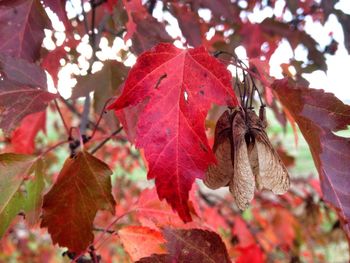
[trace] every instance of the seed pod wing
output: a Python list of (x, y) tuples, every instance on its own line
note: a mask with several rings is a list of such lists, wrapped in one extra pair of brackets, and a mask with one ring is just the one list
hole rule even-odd
[(266, 133), (265, 132), (256, 137), (255, 147), (256, 147), (258, 153), (259, 171), (256, 178), (258, 190), (264, 188), (270, 190), (276, 194), (283, 194), (289, 189), (290, 185), (290, 180), (288, 172), (283, 163), (280, 159), (277, 153), (271, 144), (268, 140)]
[(247, 131), (243, 112), (239, 111), (235, 116), (233, 120), (232, 128), (234, 151), (234, 174), (229, 186), (230, 191), (233, 195), (235, 199), (237, 205), (241, 210), (245, 210), (253, 199), (254, 195), (255, 184), (255, 180), (249, 158), (247, 145), (245, 139), (246, 130)]
[(229, 111), (225, 111), (221, 116), (218, 121), (216, 125), (215, 132), (214, 145), (213, 150), (217, 159), (217, 163), (209, 166), (205, 177), (204, 182), (208, 187), (212, 189), (216, 189), (227, 185), (233, 175), (233, 163), (231, 159), (233, 148), (232, 150), (231, 135), (231, 120), (232, 116)]
[[(277, 153), (270, 142), (265, 130), (266, 126), (266, 121), (265, 117), (264, 108), (260, 108), (259, 117), (258, 117), (255, 112), (251, 110), (247, 111), (247, 124), (254, 138), (254, 149), (250, 153), (250, 158), (252, 166), (256, 180), (258, 190), (267, 189), (271, 191), (276, 194), (283, 194), (288, 190), (290, 185), (290, 181), (288, 172), (283, 163), (280, 159)], [(255, 157), (258, 161), (258, 168), (254, 169), (254, 165)]]

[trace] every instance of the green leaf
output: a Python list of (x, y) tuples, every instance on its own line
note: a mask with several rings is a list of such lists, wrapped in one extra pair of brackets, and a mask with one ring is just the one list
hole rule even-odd
[(2, 237), (12, 220), (18, 213), (21, 209), (23, 205), (23, 195), (18, 191), (22, 183), (25, 176), (29, 174), (35, 158), (34, 156), (25, 155), (9, 153), (5, 153), (0, 155), (0, 237)]
[(29, 181), (26, 187), (27, 195), (24, 204), (24, 210), (26, 213), (26, 218), (27, 222), (31, 225), (35, 224), (38, 220), (41, 212), (42, 200), (42, 194), (45, 185), (44, 180), (44, 162), (40, 159), (33, 165), (34, 173), (34, 179)]
[(24, 195), (20, 192), (18, 191), (14, 193), (14, 194), (2, 211), (0, 215), (0, 238), (3, 236), (10, 225), (12, 221), (22, 209), (24, 200)]

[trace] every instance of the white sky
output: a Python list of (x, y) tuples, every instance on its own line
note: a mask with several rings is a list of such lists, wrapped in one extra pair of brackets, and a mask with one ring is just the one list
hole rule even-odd
[[(335, 55), (326, 55), (326, 61), (328, 68), (326, 73), (320, 70), (312, 73), (303, 75), (310, 83), (310, 87), (315, 88), (320, 88), (333, 93), (341, 100), (350, 102), (350, 87), (348, 87), (350, 80), (350, 58), (343, 44), (344, 38), (342, 29), (335, 16), (331, 15), (324, 26), (319, 23), (315, 24), (309, 16), (306, 20), (305, 31), (313, 37), (320, 45), (320, 50), (323, 50), (330, 42), (329, 32), (333, 32), (334, 39), (340, 43), (337, 51)], [(71, 73), (78, 74), (85, 74), (88, 67), (88, 60), (91, 56), (91, 48), (88, 44), (87, 35), (83, 39), (83, 43), (79, 45), (78, 50), (82, 55), (79, 59), (79, 65), (83, 68), (81, 71), (77, 65), (62, 63), (63, 67), (59, 74), (60, 80), (58, 84), (58, 89), (63, 97), (69, 97), (71, 93), (71, 88), (75, 85), (76, 81), (72, 78)], [(284, 39), (272, 56), (270, 62), (271, 69), (270, 74), (278, 78), (282, 77), (281, 70), (279, 66), (282, 63), (288, 63), (289, 59), (293, 57), (293, 52), (288, 42)], [(116, 38), (112, 46), (109, 46), (107, 40), (102, 37), (100, 45), (102, 52), (98, 52), (97, 56), (102, 60), (111, 59), (116, 59), (121, 61), (119, 54), (121, 50), (127, 50), (131, 44), (129, 40), (126, 44), (121, 38)], [(162, 11), (162, 5), (160, 1), (156, 7), (153, 14), (159, 21), (166, 20), (169, 24), (166, 28), (169, 34), (174, 37), (179, 37), (184, 40), (176, 19), (170, 14)], [(253, 14), (246, 14), (246, 17), (252, 22), (259, 23), (265, 18), (274, 15), (281, 15), (284, 4), (284, 0), (276, 0), (276, 9), (267, 8), (263, 11), (259, 10), (254, 10)], [(54, 34), (60, 45), (64, 38), (64, 28), (62, 23), (58, 23), (57, 17), (50, 15), (54, 22), (54, 28), (59, 31)], [(300, 44), (295, 51), (295, 57), (299, 60), (307, 60), (307, 50)], [(350, 0), (340, 0), (336, 7), (343, 10), (346, 13), (350, 14)], [(52, 41), (50, 35), (53, 33), (47, 29), (46, 33), (47, 37), (44, 41), (44, 45), (49, 49), (53, 49), (56, 45)], [(130, 67), (135, 63), (136, 59), (132, 54), (123, 62)], [(237, 55), (242, 59), (246, 59), (245, 51), (243, 47), (236, 48)], [(207, 10), (202, 10), (199, 15), (206, 20), (210, 19), (210, 12)], [(77, 12), (81, 12), (80, 4), (80, 0), (73, 0), (74, 7)], [(68, 7), (68, 17), (74, 16), (74, 9)], [(48, 81), (50, 90), (55, 90), (52, 81)], [(184, 46), (178, 39), (174, 44), (179, 47)], [(95, 64), (94, 71), (101, 69), (101, 64)], [(284, 18), (288, 19), (290, 14), (286, 14)], [(84, 9), (89, 10), (88, 3)], [(207, 38), (212, 32), (208, 31)]]

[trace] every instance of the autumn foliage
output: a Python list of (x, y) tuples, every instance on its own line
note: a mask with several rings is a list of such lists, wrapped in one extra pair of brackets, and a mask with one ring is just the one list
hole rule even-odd
[[(326, 58), (335, 54), (341, 45), (350, 50), (349, 16), (338, 9), (333, 1), (265, 1), (193, 0), (179, 1), (157, 0), (58, 0), (0, 0), (0, 262), (58, 262), (66, 260), (76, 262), (321, 262), (348, 260), (348, 242), (350, 238), (350, 140), (337, 134), (350, 125), (350, 107), (331, 93), (310, 88), (304, 74), (327, 69)], [(294, 168), (296, 160), (283, 143), (285, 135), (270, 136), (270, 124), (277, 121), (284, 130), (292, 130), (296, 143), (301, 135), (308, 145), (318, 174), (299, 174)], [(323, 47), (305, 30), (307, 21), (324, 25), (331, 16), (337, 18), (344, 31), (344, 43), (338, 43), (329, 31), (329, 45)], [(270, 75), (270, 60), (283, 41), (287, 41), (294, 52), (301, 44), (307, 53), (307, 59), (303, 62), (294, 57), (280, 67), (283, 77), (277, 78)], [(253, 21), (251, 16), (259, 14), (266, 17), (258, 23)], [(246, 51), (246, 58), (236, 55), (238, 46)], [(329, 252), (336, 246), (340, 252)]]

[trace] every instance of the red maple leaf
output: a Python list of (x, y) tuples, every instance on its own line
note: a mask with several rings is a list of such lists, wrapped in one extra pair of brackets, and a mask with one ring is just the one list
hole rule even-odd
[(188, 203), (188, 193), (195, 178), (202, 178), (209, 164), (215, 162), (215, 158), (209, 146), (205, 133), (205, 119), (212, 102), (219, 104), (233, 106), (238, 104), (236, 97), (231, 86), (231, 76), (223, 64), (208, 54), (203, 47), (187, 50), (180, 50), (170, 44), (159, 44), (150, 51), (143, 53), (138, 59), (136, 64), (130, 71), (121, 96), (108, 108), (118, 110), (126, 107), (137, 105), (147, 99), (147, 103), (138, 117), (136, 137), (136, 146), (144, 149), (146, 158), (149, 164), (148, 179), (155, 179), (158, 194), (161, 199), (165, 198), (178, 213), (184, 221), (191, 221)]

